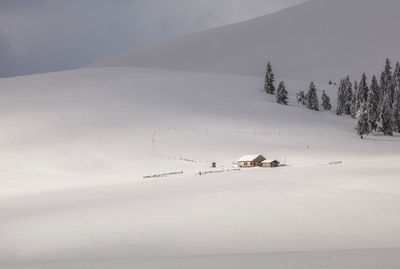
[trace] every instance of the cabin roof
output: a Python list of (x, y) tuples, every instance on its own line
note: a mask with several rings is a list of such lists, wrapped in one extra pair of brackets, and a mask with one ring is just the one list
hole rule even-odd
[(270, 160), (265, 160), (261, 163), (267, 163), (280, 162), (278, 160), (274, 159), (268, 159)]
[(257, 158), (261, 156), (261, 157), (265, 159), (262, 155), (258, 154), (253, 154), (255, 155), (245, 155), (241, 157), (238, 161), (239, 162), (244, 162), (253, 161), (257, 159)]

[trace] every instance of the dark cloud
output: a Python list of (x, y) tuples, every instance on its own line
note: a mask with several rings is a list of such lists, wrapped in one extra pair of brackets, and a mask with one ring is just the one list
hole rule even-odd
[(38, 0), (1, 0), (0, 5), (0, 76), (6, 76), (45, 72), (81, 67), (100, 59), (136, 46), (146, 45), (189, 32), (196, 31), (219, 25), (238, 21), (264, 14), (287, 5), (305, 0), (204, 0), (200, 1), (192, 0), (172, 0), (168, 1), (154, 0)]

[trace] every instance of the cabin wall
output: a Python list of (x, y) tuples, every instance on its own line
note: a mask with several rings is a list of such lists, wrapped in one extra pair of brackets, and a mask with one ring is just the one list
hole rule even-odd
[(262, 156), (258, 156), (254, 161), (238, 162), (238, 166), (243, 168), (256, 167), (262, 166), (262, 162), (266, 159)]
[(279, 163), (275, 162), (271, 162), (273, 163), (264, 163), (263, 162), (262, 167), (269, 168), (274, 168), (279, 167)]
[(239, 167), (252, 167), (256, 166), (254, 162), (238, 162)]

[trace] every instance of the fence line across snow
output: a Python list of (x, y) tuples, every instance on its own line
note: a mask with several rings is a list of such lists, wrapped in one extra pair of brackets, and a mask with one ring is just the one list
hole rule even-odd
[(198, 173), (195, 174), (197, 175), (205, 175), (210, 174), (221, 173), (235, 171), (241, 171), (241, 169), (237, 168), (233, 168), (235, 169), (230, 169), (214, 170), (206, 171), (202, 171)]
[(175, 175), (183, 174), (185, 172), (181, 171), (179, 172), (173, 172), (167, 173), (157, 174), (149, 176), (143, 176), (144, 179), (154, 178), (158, 178), (170, 176)]

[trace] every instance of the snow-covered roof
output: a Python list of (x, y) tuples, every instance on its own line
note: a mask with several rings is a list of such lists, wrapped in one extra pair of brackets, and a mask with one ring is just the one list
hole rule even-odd
[(238, 162), (242, 162), (253, 161), (259, 157), (259, 156), (263, 156), (259, 154), (255, 154), (257, 155), (245, 155), (241, 157), (238, 161)]
[(261, 163), (266, 163), (279, 162), (278, 160), (274, 159), (268, 159), (270, 160), (266, 160)]

